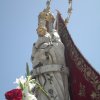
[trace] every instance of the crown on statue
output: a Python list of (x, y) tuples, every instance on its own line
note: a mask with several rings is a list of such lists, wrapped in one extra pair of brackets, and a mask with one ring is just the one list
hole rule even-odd
[(46, 27), (47, 29), (47, 31), (49, 31), (53, 28), (53, 24), (55, 19), (53, 15), (50, 10), (50, 1), (52, 0), (48, 0), (46, 4), (48, 6), (41, 12), (40, 13), (38, 17), (38, 29), (41, 25), (41, 27)]
[(48, 7), (45, 9), (41, 12), (40, 11), (39, 18), (39, 19), (49, 21), (47, 22), (54, 21), (54, 17), (52, 13), (50, 11), (50, 6), (48, 9)]

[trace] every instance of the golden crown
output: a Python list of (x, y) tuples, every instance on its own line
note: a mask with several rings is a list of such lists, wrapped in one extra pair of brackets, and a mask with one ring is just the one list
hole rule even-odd
[(52, 30), (54, 21), (55, 19), (53, 15), (50, 10), (50, 4), (51, 0), (47, 0), (46, 6), (47, 5), (45, 9), (41, 12), (40, 13), (38, 17), (38, 29), (40, 26), (45, 27), (46, 27), (48, 32), (51, 30)]
[(49, 22), (50, 21), (54, 21), (54, 17), (52, 13), (51, 14), (50, 9), (47, 8), (45, 9), (41, 12), (40, 11), (39, 18), (39, 19), (43, 19)]
[(46, 4), (47, 5), (46, 9), (44, 9), (41, 13), (40, 11), (39, 18), (40, 19), (45, 19), (47, 21), (54, 21), (54, 17), (52, 13), (50, 11), (50, 4), (51, 0), (48, 0)]

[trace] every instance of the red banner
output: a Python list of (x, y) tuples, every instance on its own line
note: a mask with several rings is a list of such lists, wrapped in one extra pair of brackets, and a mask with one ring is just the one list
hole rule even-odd
[(65, 46), (65, 52), (66, 64), (69, 68), (70, 72), (69, 79), (69, 88), (71, 100), (100, 100), (100, 76), (87, 61), (80, 52), (74, 43), (70, 35), (62, 18), (59, 12), (58, 14), (57, 27), (59, 35), (60, 35), (62, 41)]

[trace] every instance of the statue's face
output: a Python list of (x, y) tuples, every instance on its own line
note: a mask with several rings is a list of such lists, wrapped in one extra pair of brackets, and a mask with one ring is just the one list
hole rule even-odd
[(39, 35), (40, 36), (44, 36), (46, 33), (46, 29), (42, 27), (38, 27), (37, 32)]

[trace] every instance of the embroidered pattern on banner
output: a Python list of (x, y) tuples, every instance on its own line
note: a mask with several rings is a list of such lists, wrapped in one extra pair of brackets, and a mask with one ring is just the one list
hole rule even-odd
[(74, 44), (72, 40), (71, 42), (71, 38), (68, 33), (67, 35), (66, 32), (67, 34), (65, 25), (62, 24), (64, 23), (59, 23), (59, 25), (60, 27), (58, 31), (60, 35), (64, 40), (62, 41), (66, 40), (67, 44), (66, 43), (67, 47), (67, 48), (71, 48), (69, 52), (71, 57), (76, 65), (77, 65), (78, 69), (82, 72), (86, 80), (90, 82), (93, 86), (95, 90), (95, 91), (92, 92), (91, 97), (93, 99), (100, 100), (100, 81), (98, 79), (100, 78), (95, 74), (94, 70), (93, 72), (91, 68), (89, 68), (89, 67), (82, 58), (82, 56), (78, 53), (77, 49)]
[(80, 83), (80, 89), (78, 95), (83, 96), (85, 96), (85, 85), (82, 85), (82, 83)]

